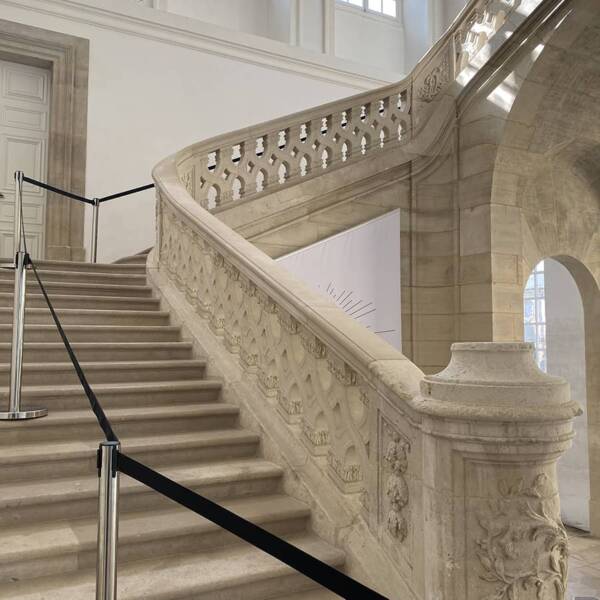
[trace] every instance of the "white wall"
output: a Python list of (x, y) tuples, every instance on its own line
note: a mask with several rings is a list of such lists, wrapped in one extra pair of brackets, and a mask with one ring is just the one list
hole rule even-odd
[(167, 0), (165, 6), (168, 11), (231, 29), (266, 37), (270, 37), (269, 22), (269, 11), (276, 8), (269, 0)]
[(468, 0), (403, 0), (402, 7), (402, 16), (404, 24), (405, 37), (404, 68), (406, 73), (410, 72), (427, 51), (442, 35), (447, 29), (461, 10), (466, 6)]
[(335, 13), (335, 47), (336, 55), (354, 61), (377, 65), (383, 68), (402, 73), (404, 69), (404, 62), (405, 46), (404, 33), (400, 19), (396, 20), (384, 17), (372, 16), (355, 8), (337, 5)]
[(286, 43), (290, 43), (290, 36), (292, 17), (292, 0), (268, 0), (268, 10), (269, 28), (270, 38)]
[(589, 508), (590, 488), (587, 419), (586, 398), (586, 376), (583, 308), (579, 292), (574, 280), (566, 268), (556, 261), (548, 258), (545, 263), (546, 323), (547, 349), (547, 373), (564, 377), (570, 384), (572, 397), (579, 402), (585, 413), (574, 421), (576, 435), (572, 446), (559, 461), (558, 470), (562, 518), (565, 523), (589, 531)]
[(400, 270), (400, 211), (397, 210), (280, 258), (278, 262), (292, 273), (302, 279), (314, 289), (324, 294), (359, 322), (374, 332), (384, 332), (380, 336), (401, 351)]
[[(356, 93), (359, 86), (323, 80), (315, 67), (318, 77), (313, 78), (281, 67), (282, 60), (273, 68), (247, 62), (243, 57), (236, 60), (184, 45), (174, 33), (172, 44), (156, 39), (161, 30), (137, 22), (129, 33), (117, 22), (94, 24), (95, 14), (70, 7), (56, 9), (56, 4), (39, 0), (24, 0), (21, 4), (0, 0), (1, 18), (90, 39), (90, 70), (86, 190), (88, 195), (100, 196), (150, 182), (151, 169), (161, 159), (184, 146), (209, 137)], [(154, 197), (152, 191), (113, 201), (102, 205), (100, 220), (99, 259), (107, 262), (139, 251), (154, 244)], [(86, 5), (118, 9), (123, 0), (87, 0)], [(137, 7), (130, 3), (129, 15), (150, 14), (154, 18), (159, 11)], [(185, 26), (185, 19), (174, 20), (177, 26)], [(90, 217), (87, 213), (86, 238), (89, 233)]]

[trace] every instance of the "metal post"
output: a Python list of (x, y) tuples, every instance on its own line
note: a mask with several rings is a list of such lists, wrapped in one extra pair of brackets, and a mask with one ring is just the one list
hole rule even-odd
[(26, 271), (29, 259), (25, 246), (25, 241), (22, 235), (22, 206), (23, 172), (17, 171), (15, 175), (15, 223), (14, 230), (15, 252), (15, 272), (13, 310), (13, 320), (9, 398), (9, 406), (8, 411), (0, 411), (0, 420), (20, 420), (36, 418), (46, 416), (48, 412), (47, 408), (21, 409), (21, 395), (23, 352), (25, 309), (26, 287)]
[(97, 552), (96, 600), (117, 600), (117, 555), (118, 519), (119, 474), (117, 470), (117, 454), (121, 445), (117, 442), (101, 442), (99, 449), (98, 463), (99, 471), (99, 508)]
[(99, 211), (100, 203), (98, 198), (94, 198), (93, 201), (92, 234), (91, 237), (91, 246), (90, 259), (92, 263), (97, 263), (97, 254), (98, 232), (98, 225)]

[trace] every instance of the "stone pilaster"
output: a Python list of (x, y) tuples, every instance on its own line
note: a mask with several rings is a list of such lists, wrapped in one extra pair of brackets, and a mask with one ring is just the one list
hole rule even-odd
[(556, 461), (571, 443), (573, 417), (580, 412), (578, 405), (571, 400), (568, 385), (564, 380), (546, 375), (535, 366), (531, 345), (520, 343), (481, 343), (454, 343), (451, 362), (443, 372), (423, 378), (418, 403), (423, 414), (423, 488), (425, 560), (430, 567), (424, 597), (429, 598), (460, 598), (466, 600), (509, 600), (518, 596), (520, 600), (563, 599), (567, 575), (567, 537), (560, 517), (556, 470)]

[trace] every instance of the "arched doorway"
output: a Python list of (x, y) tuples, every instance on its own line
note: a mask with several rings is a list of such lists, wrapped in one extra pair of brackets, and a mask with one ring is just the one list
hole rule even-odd
[[(537, 365), (549, 374), (565, 378), (570, 384), (572, 397), (582, 406), (583, 413), (575, 422), (575, 435), (572, 448), (559, 460), (558, 471), (562, 518), (565, 524), (588, 532), (592, 527), (594, 507), (592, 487), (594, 468), (592, 449), (594, 445), (595, 417), (594, 374), (589, 371), (589, 358), (593, 356), (594, 334), (593, 308), (598, 302), (596, 286), (588, 286), (589, 281), (580, 281), (584, 267), (576, 261), (567, 257), (542, 259), (531, 271), (524, 290), (524, 340), (534, 343)], [(581, 291), (588, 295), (584, 302)]]

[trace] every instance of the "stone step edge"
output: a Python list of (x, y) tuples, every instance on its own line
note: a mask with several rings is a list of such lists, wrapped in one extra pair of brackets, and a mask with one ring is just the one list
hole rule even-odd
[[(205, 448), (223, 446), (230, 446), (234, 444), (258, 444), (261, 438), (258, 434), (239, 428), (229, 428), (199, 431), (191, 433), (173, 433), (148, 437), (137, 436), (122, 440), (122, 448), (124, 453), (134, 455), (141, 452), (156, 452), (197, 448)], [(0, 466), (22, 464), (50, 462), (57, 460), (71, 460), (76, 459), (87, 460), (97, 452), (100, 436), (97, 441), (80, 441), (72, 442), (44, 441), (37, 444), (24, 444), (7, 449), (19, 450), (18, 454), (11, 454), (6, 451), (0, 453)], [(25, 449), (31, 451), (26, 454)]]
[[(229, 459), (196, 465), (177, 465), (158, 469), (162, 474), (189, 488), (206, 487), (226, 482), (238, 482), (280, 478), (284, 472), (282, 467), (261, 457), (249, 457), (251, 458)], [(98, 478), (96, 472), (90, 475), (46, 480), (42, 482), (10, 482), (0, 485), (0, 509), (4, 510), (14, 508), (26, 507), (81, 500), (88, 498), (96, 498), (98, 494)], [(143, 484), (131, 478), (123, 477), (120, 483), (120, 495), (130, 495), (148, 493), (154, 494), (155, 492)], [(6, 487), (14, 489), (23, 488), (23, 495), (16, 494), (7, 499), (1, 493)], [(37, 484), (42, 485), (52, 493), (31, 495), (30, 490)], [(196, 472), (216, 468), (219, 464), (219, 476), (212, 476)], [(237, 468), (240, 472), (232, 473)], [(53, 493), (53, 488), (60, 493)], [(78, 484), (74, 490), (73, 483)]]
[[(94, 550), (96, 546), (97, 520), (95, 516), (86, 518), (54, 523), (46, 526), (38, 524), (34, 526), (3, 528), (3, 543), (0, 547), (0, 561), (5, 564), (45, 558)], [(139, 512), (129, 512), (121, 515), (119, 525), (119, 546), (151, 542), (160, 539), (181, 537), (192, 534), (199, 535), (221, 531), (220, 527), (209, 520), (177, 506)], [(222, 501), (221, 505), (248, 520), (264, 525), (290, 519), (307, 519), (310, 514), (310, 507), (304, 503), (284, 494), (251, 496)], [(165, 527), (169, 518), (179, 522), (176, 526)], [(37, 545), (33, 546), (28, 542), (37, 537)], [(59, 539), (64, 536), (68, 538), (61, 543)], [(24, 543), (25, 547), (19, 547), (19, 542)]]
[[(208, 600), (212, 592), (220, 593), (222, 598), (231, 597), (234, 591), (237, 598), (259, 599), (256, 595), (248, 596), (248, 586), (254, 582), (269, 581), (277, 585), (277, 580), (298, 574), (292, 568), (246, 544), (235, 547), (174, 557), (167, 560), (161, 558), (129, 563), (119, 571), (120, 600), (149, 600), (166, 598), (166, 594), (172, 594), (174, 598), (200, 598)], [(68, 582), (64, 575), (40, 579), (37, 583), (21, 582), (0, 586), (0, 600), (63, 600), (67, 598), (93, 598), (95, 589), (95, 571), (80, 572)], [(344, 553), (313, 534), (307, 533), (282, 538), (333, 567), (342, 568), (345, 558)], [(229, 563), (240, 565), (251, 564), (252, 568), (250, 574), (242, 569), (234, 570), (223, 568)], [(318, 585), (303, 579), (299, 592)]]

